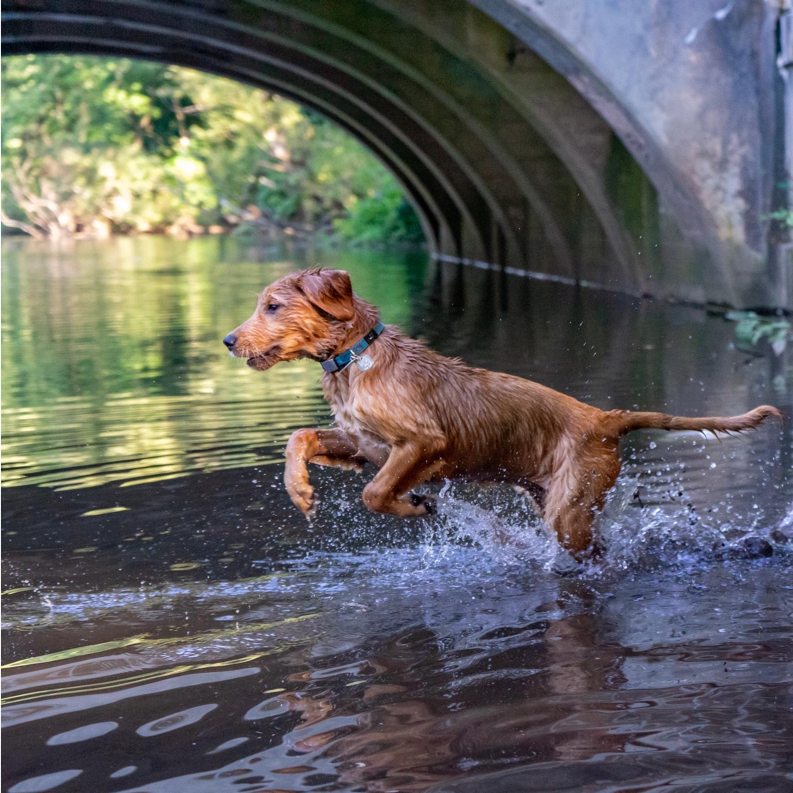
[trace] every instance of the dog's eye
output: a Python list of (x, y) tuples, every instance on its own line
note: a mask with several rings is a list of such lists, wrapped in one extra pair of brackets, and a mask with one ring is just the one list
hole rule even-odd
[(266, 312), (271, 314), (274, 313), (281, 307), (280, 304), (275, 303), (271, 303), (266, 306)]

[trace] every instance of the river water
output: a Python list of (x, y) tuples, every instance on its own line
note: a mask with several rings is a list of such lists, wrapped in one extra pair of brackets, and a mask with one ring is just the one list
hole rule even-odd
[(452, 485), (443, 494), (442, 514), (428, 522), (406, 523), (365, 512), (359, 495), (371, 472), (312, 471), (322, 505), (311, 525), (292, 507), (281, 484), (283, 446), (294, 428), (329, 424), (316, 364), (304, 361), (257, 373), (227, 355), (220, 339), (251, 313), (258, 289), (299, 265), (324, 264), (349, 270), (358, 293), (380, 305), (385, 321), (398, 323), (445, 354), (533, 379), (601, 407), (656, 409), (683, 414), (732, 414), (766, 402), (790, 411), (793, 384), (788, 357), (736, 350), (733, 324), (697, 308), (670, 305), (431, 261), (422, 253), (256, 248), (230, 238), (137, 238), (52, 247), (29, 241), (5, 240), (2, 265), (4, 791), (196, 793), (295, 791), (510, 793), (514, 791), (791, 791), (793, 784), (793, 448), (790, 423), (721, 443), (695, 434), (635, 433), (623, 443), (624, 473), (600, 523), (607, 550), (600, 563), (575, 570), (538, 524), (521, 496), (509, 489)]

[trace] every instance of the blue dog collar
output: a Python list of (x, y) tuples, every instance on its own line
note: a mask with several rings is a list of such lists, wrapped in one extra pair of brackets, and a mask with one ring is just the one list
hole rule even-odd
[(364, 337), (351, 348), (328, 360), (320, 363), (325, 372), (331, 373), (340, 371), (347, 367), (352, 361), (360, 357), (363, 352), (378, 338), (385, 328), (383, 322), (378, 322), (373, 329), (368, 332)]

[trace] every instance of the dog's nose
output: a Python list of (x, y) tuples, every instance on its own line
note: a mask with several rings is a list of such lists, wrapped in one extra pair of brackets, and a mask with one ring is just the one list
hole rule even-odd
[(223, 340), (223, 342), (228, 349), (232, 350), (237, 340), (237, 336), (233, 333), (229, 333)]

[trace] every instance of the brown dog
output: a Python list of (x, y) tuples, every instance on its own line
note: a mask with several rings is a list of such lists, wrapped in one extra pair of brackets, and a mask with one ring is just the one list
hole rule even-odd
[(741, 416), (721, 418), (684, 418), (649, 412), (603, 411), (528, 380), (465, 365), (461, 360), (442, 357), (393, 326), (382, 326), (377, 308), (354, 295), (347, 272), (316, 269), (286, 275), (263, 290), (254, 315), (223, 340), (233, 355), (247, 358), (248, 365), (261, 372), (280, 362), (307, 357), (323, 363), (322, 388), (339, 427), (325, 430), (299, 429), (291, 436), (286, 449), (285, 484), (292, 500), (307, 516), (315, 501), (306, 463), (356, 467), (369, 460), (380, 470), (362, 492), (368, 509), (403, 517), (421, 517), (435, 511), (432, 499), (409, 492), (422, 482), (458, 477), (515, 483), (527, 488), (563, 546), (580, 555), (592, 543), (592, 521), (620, 472), (618, 437), (636, 429), (692, 430), (730, 433), (753, 429), (769, 416), (782, 417), (775, 407), (761, 406)]

